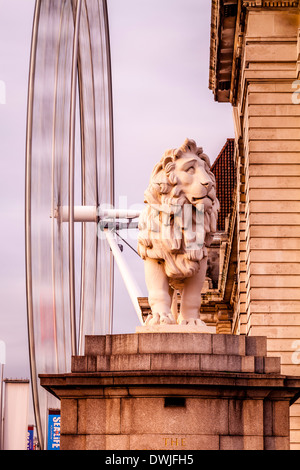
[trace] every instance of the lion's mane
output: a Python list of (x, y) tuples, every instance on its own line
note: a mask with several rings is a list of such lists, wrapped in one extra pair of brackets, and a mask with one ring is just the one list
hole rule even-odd
[[(210, 162), (208, 156), (204, 154), (202, 148), (197, 146), (193, 140), (186, 139), (183, 145), (177, 149), (167, 150), (159, 162), (155, 166), (152, 172), (149, 185), (144, 194), (144, 201), (147, 205), (139, 217), (138, 253), (143, 259), (150, 258), (164, 262), (165, 273), (170, 279), (178, 280), (192, 276), (198, 271), (200, 262), (207, 254), (206, 247), (210, 245), (216, 227), (219, 205), (215, 190), (215, 176), (210, 170)], [(185, 152), (193, 153), (197, 157), (203, 160), (205, 164), (205, 170), (208, 174), (212, 183), (212, 207), (204, 212), (204, 244), (196, 249), (187, 250), (189, 233), (182, 229), (181, 237), (175, 236), (174, 222), (176, 215), (188, 201), (185, 195), (184, 187), (177, 184), (177, 180), (174, 171), (176, 160), (181, 158)], [(167, 221), (169, 237), (162, 237), (158, 235), (164, 225), (164, 220)]]

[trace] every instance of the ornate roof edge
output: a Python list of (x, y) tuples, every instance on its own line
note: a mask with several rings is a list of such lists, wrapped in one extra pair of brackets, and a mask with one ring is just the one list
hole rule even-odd
[(216, 64), (217, 48), (218, 30), (218, 26), (217, 22), (218, 20), (219, 4), (219, 0), (211, 0), (211, 25), (210, 34), (210, 53), (209, 76), (209, 89), (214, 91), (215, 81)]
[(295, 7), (299, 7), (299, 0), (242, 0), (243, 7), (250, 8), (283, 8), (288, 7), (290, 8)]
[(211, 0), (211, 14), (210, 37), (210, 52), (209, 75), (209, 89), (213, 92), (215, 101), (226, 102), (230, 101), (231, 70), (233, 61), (233, 54), (235, 42), (235, 33), (237, 16), (240, 9), (241, 0)]

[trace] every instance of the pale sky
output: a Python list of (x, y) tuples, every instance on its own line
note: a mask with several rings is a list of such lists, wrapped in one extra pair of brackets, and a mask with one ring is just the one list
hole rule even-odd
[[(147, 186), (152, 168), (166, 149), (180, 146), (186, 137), (196, 140), (198, 146), (202, 146), (213, 162), (227, 139), (234, 136), (231, 105), (215, 103), (212, 92), (208, 88), (210, 27), (210, 0), (108, 0), (112, 61), (114, 115), (116, 207), (119, 200), (126, 197), (129, 206), (143, 203), (143, 193)], [(0, 0), (0, 94), (5, 83), (5, 103), (0, 99), (0, 194), (1, 216), (0, 273), (0, 339), (6, 343), (5, 376), (11, 378), (29, 378), (25, 284), (24, 207), (26, 113), (29, 58), (34, 0)], [(114, 333), (133, 333), (139, 322), (116, 267)], [(143, 274), (143, 262), (124, 244), (124, 254), (138, 283), (146, 296)]]

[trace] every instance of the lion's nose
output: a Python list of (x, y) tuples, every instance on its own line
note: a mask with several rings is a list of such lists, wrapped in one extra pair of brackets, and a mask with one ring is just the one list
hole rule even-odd
[(207, 181), (201, 184), (204, 184), (202, 185), (206, 187), (208, 193), (211, 189), (212, 187), (212, 183), (211, 181)]
[(202, 186), (204, 186), (207, 190), (208, 191), (210, 190), (212, 186), (212, 182), (209, 176), (205, 170), (201, 168), (199, 172), (199, 182), (200, 182)]

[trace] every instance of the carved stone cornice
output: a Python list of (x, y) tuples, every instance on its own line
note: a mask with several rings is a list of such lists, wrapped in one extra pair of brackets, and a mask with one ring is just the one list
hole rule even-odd
[(235, 92), (239, 78), (240, 57), (242, 48), (244, 24), (246, 9), (242, 7), (242, 0), (212, 0), (211, 17), (210, 65), (209, 82), (209, 87), (213, 92), (216, 101), (223, 102), (231, 102), (234, 106), (236, 98)]
[(248, 8), (295, 8), (299, 7), (299, 0), (242, 0), (242, 3), (243, 7)]
[(211, 27), (210, 52), (209, 89), (213, 92), (215, 100), (221, 102), (230, 102), (235, 107), (238, 100), (238, 85), (240, 80), (241, 64), (243, 51), (244, 33), (247, 15), (250, 10), (278, 10), (293, 11), (300, 9), (300, 0), (211, 0)]

